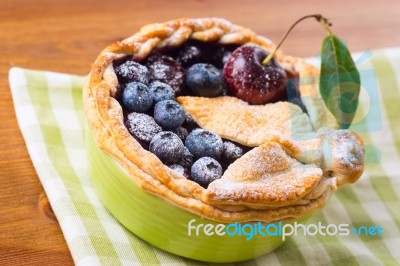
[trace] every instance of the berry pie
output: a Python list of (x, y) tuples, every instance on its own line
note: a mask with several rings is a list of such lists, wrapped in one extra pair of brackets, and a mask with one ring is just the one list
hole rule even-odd
[(98, 146), (113, 157), (125, 169), (140, 188), (163, 199), (180, 208), (197, 215), (219, 222), (245, 222), (254, 221), (269, 222), (305, 216), (323, 207), (334, 192), (343, 185), (357, 181), (364, 169), (364, 150), (362, 140), (352, 131), (339, 129), (338, 123), (322, 101), (318, 87), (319, 71), (301, 59), (285, 55), (278, 51), (272, 60), (266, 64), (262, 62), (275, 47), (269, 40), (247, 29), (218, 18), (199, 19), (179, 19), (160, 24), (151, 24), (141, 28), (139, 32), (126, 39), (117, 42), (105, 48), (94, 63), (84, 90), (84, 104), (89, 127)]

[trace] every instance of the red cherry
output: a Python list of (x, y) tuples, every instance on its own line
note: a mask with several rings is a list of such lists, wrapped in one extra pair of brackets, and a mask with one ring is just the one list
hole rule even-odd
[(274, 102), (284, 99), (286, 94), (285, 91), (287, 78), (284, 69), (278, 65), (276, 61), (273, 58), (267, 65), (263, 65), (262, 62), (268, 55), (268, 53), (260, 47), (247, 45), (237, 48), (231, 55), (224, 67), (223, 72), (230, 94), (251, 104), (262, 104)]

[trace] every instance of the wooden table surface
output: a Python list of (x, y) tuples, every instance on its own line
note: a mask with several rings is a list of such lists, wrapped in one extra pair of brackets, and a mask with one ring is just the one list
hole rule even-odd
[[(347, 42), (352, 52), (400, 45), (400, 4), (398, 0), (389, 0), (377, 1), (373, 0), (303, 1), (290, 0), (272, 1), (261, 0), (231, 1), (183, 1), (130, 1), (114, 0), (110, 1), (80, 0), (40, 0), (36, 1), (8, 0), (0, 0), (0, 198), (0, 265), (71, 265), (73, 262), (58, 223), (50, 207), (46, 196), (31, 162), (16, 120), (7, 77), (9, 69), (13, 66), (86, 75), (98, 52), (107, 45), (137, 31), (141, 25), (153, 22), (160, 22), (179, 17), (198, 17), (215, 16), (224, 17), (235, 23), (246, 26), (276, 42), (281, 38), (285, 31), (296, 19), (308, 14), (321, 13), (333, 21), (333, 31)], [(283, 49), (286, 53), (298, 56), (313, 56), (318, 53), (324, 33), (316, 22), (310, 20), (304, 22), (296, 28), (284, 44)]]

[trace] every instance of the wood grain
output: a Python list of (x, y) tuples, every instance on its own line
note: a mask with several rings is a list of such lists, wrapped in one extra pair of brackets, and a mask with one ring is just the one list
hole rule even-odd
[[(400, 45), (400, 21), (398, 17), (400, 13), (400, 6), (397, 0), (375, 1), (371, 0), (359, 1), (350, 0), (326, 1), (302, 1), (290, 0), (272, 1), (258, 0), (236, 1), (160, 1), (140, 1), (50, 0), (27, 1), (17, 0), (1, 0), (0, 6), (0, 185), (0, 265), (73, 265), (72, 260), (61, 231), (33, 167), (17, 124), (7, 78), (9, 68), (13, 66), (78, 74), (86, 74), (99, 51), (110, 43), (133, 33), (146, 23), (160, 22), (179, 17), (200, 17), (213, 16), (224, 17), (234, 22), (248, 27), (276, 42), (281, 38), (287, 28), (298, 18), (306, 14), (321, 13), (331, 19), (334, 25), (332, 30), (339, 36), (345, 39), (352, 51), (359, 51)], [(324, 35), (318, 24), (312, 21), (306, 21), (295, 29), (283, 46), (283, 50), (290, 54), (298, 56), (313, 56), (318, 53), (321, 40)]]

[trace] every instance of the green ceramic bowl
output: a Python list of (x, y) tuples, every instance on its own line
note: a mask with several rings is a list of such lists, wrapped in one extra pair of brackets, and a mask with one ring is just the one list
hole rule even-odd
[(137, 186), (127, 172), (112, 158), (96, 146), (91, 133), (87, 129), (87, 146), (92, 184), (101, 200), (113, 216), (130, 231), (144, 240), (159, 248), (178, 255), (192, 259), (209, 262), (234, 262), (246, 260), (271, 252), (283, 244), (280, 236), (256, 236), (250, 240), (246, 240), (246, 236), (230, 236), (226, 235), (220, 236), (216, 235), (208, 236), (203, 233), (196, 237), (194, 229), (191, 236), (188, 235), (188, 224), (193, 218), (197, 221), (192, 225), (197, 225), (201, 223), (217, 225), (218, 223), (210, 220), (204, 219), (179, 208), (158, 197), (144, 191)]

